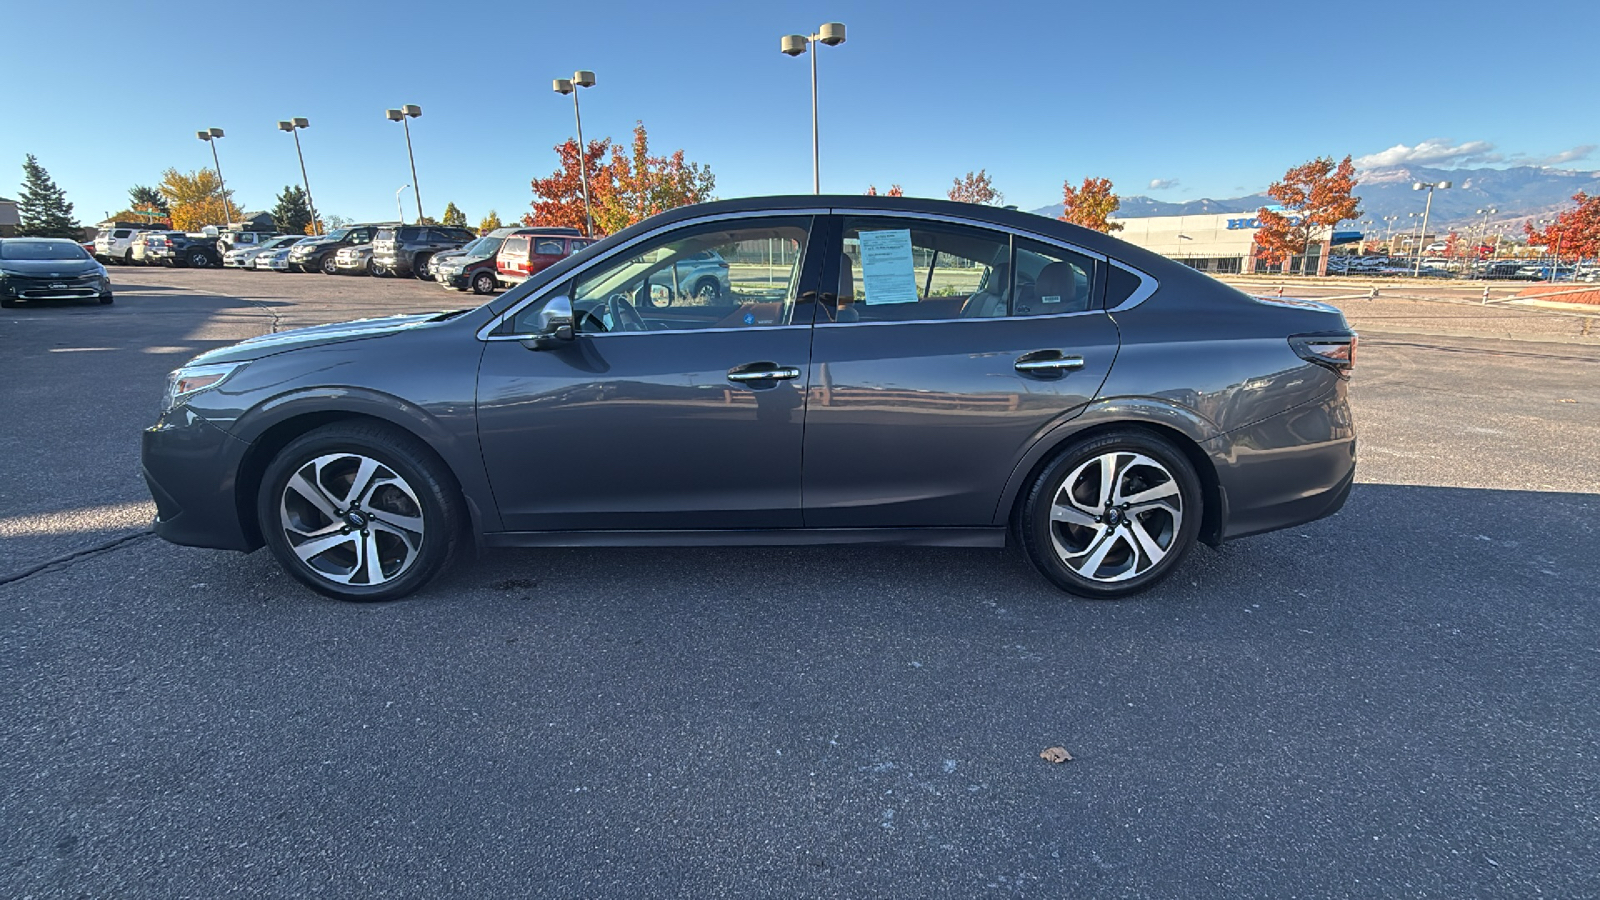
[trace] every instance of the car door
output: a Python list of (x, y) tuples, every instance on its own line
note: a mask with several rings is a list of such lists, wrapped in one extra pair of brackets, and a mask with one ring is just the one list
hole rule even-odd
[(967, 527), (991, 525), (1006, 478), (1033, 442), (1054, 424), (1076, 415), (1098, 393), (1119, 348), (1117, 328), (1099, 303), (1107, 263), (1098, 255), (977, 227), (876, 215), (843, 217), (835, 230), (841, 241), (830, 249), (825, 284), (838, 286), (823, 296), (814, 333), (804, 452), (804, 520), (807, 527)]
[[(617, 248), (510, 311), (488, 334), (480, 369), (477, 414), (482, 451), (504, 526), (513, 531), (793, 528), (801, 526), (801, 456), (814, 289), (821, 258), (806, 250), (813, 244), (810, 216), (717, 219), (674, 227)], [(746, 261), (733, 285), (739, 305), (715, 311), (667, 294), (654, 277), (677, 259), (710, 247)], [(543, 305), (556, 295), (571, 298), (576, 328), (572, 340), (531, 342)]]

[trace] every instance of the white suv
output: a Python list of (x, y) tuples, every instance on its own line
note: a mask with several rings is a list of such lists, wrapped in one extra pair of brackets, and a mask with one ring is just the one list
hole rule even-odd
[(99, 230), (94, 240), (94, 256), (103, 263), (130, 264), (132, 259), (132, 249), (135, 239), (151, 231), (164, 230), (155, 227), (119, 222)]

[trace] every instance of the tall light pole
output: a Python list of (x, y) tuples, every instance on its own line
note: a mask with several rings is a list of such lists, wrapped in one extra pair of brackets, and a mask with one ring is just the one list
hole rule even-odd
[(812, 125), (813, 137), (813, 178), (814, 194), (820, 194), (820, 177), (818, 115), (817, 52), (812, 45), (819, 42), (829, 46), (836, 46), (846, 41), (846, 29), (843, 23), (823, 23), (816, 33), (809, 35), (791, 34), (781, 38), (780, 49), (785, 55), (798, 56), (811, 50)]
[(407, 188), (412, 186), (410, 183), (399, 187), (396, 192), (397, 211), (399, 215), (400, 224), (404, 225), (404, 219), (403, 206), (400, 199), (401, 193)]
[[(1419, 239), (1419, 243), (1426, 240), (1426, 235), (1429, 216), (1431, 212), (1431, 200), (1435, 189), (1449, 189), (1454, 185), (1449, 180), (1434, 183), (1424, 182), (1415, 182), (1412, 190), (1428, 190), (1428, 195), (1422, 222), (1422, 233)], [(1420, 246), (1414, 270), (1414, 277), (1420, 276), (1421, 250)]]
[(1382, 217), (1386, 224), (1385, 253), (1392, 257), (1392, 236), (1395, 221), (1400, 217), (1397, 215), (1390, 215)]
[(222, 129), (213, 127), (206, 130), (197, 132), (197, 137), (211, 145), (214, 161), (215, 171), (217, 172), (227, 227), (231, 231), (231, 211), (225, 186), (225, 181), (222, 174), (215, 144), (216, 140), (225, 137)]
[(587, 155), (581, 127), (581, 114), (577, 89), (595, 86), (596, 80), (595, 75), (592, 71), (580, 70), (574, 72), (572, 79), (554, 79), (552, 83), (554, 91), (563, 95), (571, 94), (573, 100), (578, 147), (578, 156), (580, 167), (580, 180), (585, 209), (586, 237), (594, 237), (594, 227), (587, 171)]
[[(400, 121), (404, 126), (411, 171), (413, 178), (412, 185), (415, 191), (418, 221), (419, 225), (424, 217), (420, 196), (420, 188), (417, 176), (408, 123), (409, 118), (421, 117), (422, 111), (421, 106), (413, 105), (405, 105), (398, 109), (389, 109), (385, 111), (386, 118), (392, 121)], [(401, 220), (403, 225), (404, 218), (402, 213)]]
[(297, 117), (290, 120), (278, 121), (279, 129), (293, 134), (296, 146), (309, 208), (312, 220), (313, 235), (318, 235), (322, 234), (320, 223), (316, 214), (314, 204), (298, 135), (298, 129), (309, 128), (309, 122), (307, 118)]
[[(1475, 211), (1482, 217), (1479, 230), (1479, 240), (1480, 246), (1487, 238), (1487, 222), (1489, 216), (1498, 213), (1498, 208), (1481, 208)], [(1498, 240), (1492, 250), (1490, 259), (1492, 260), (1498, 248)]]

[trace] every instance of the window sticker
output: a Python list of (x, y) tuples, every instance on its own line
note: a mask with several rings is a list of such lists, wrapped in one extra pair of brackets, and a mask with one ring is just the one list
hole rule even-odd
[(1040, 297), (1040, 302), (1044, 304), (1057, 304), (1062, 302), (1062, 297), (1059, 295), (1048, 295)]
[(911, 234), (908, 230), (863, 231), (859, 233), (864, 300), (868, 305), (903, 303), (915, 303), (919, 299), (913, 261)]

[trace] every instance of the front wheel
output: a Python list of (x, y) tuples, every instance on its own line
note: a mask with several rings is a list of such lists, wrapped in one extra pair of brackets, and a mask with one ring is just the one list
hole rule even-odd
[(1019, 511), (1018, 530), (1023, 548), (1037, 570), (1062, 590), (1090, 598), (1115, 599), (1148, 589), (1170, 574), (1194, 543), (1201, 523), (1203, 500), (1199, 478), (1187, 457), (1169, 442), (1148, 432), (1129, 430), (1088, 437), (1068, 446), (1036, 477)]
[(364, 424), (333, 424), (309, 432), (291, 442), (268, 465), (257, 496), (258, 522), (267, 544), (282, 567), (292, 576), (321, 594), (347, 601), (380, 601), (396, 599), (416, 591), (437, 576), (456, 554), (465, 522), (458, 488), (445, 467), (420, 440), (391, 426)]
[(99, 304), (104, 305), (111, 305), (114, 301), (114, 294), (111, 292), (107, 292), (99, 295), (98, 300)]
[(493, 293), (497, 286), (497, 280), (493, 274), (486, 272), (480, 272), (474, 276), (471, 282), (471, 288), (475, 294), (484, 295)]
[(338, 274), (337, 264), (334, 256), (331, 254), (321, 260), (320, 268), (323, 274), (330, 275), (334, 275)]

